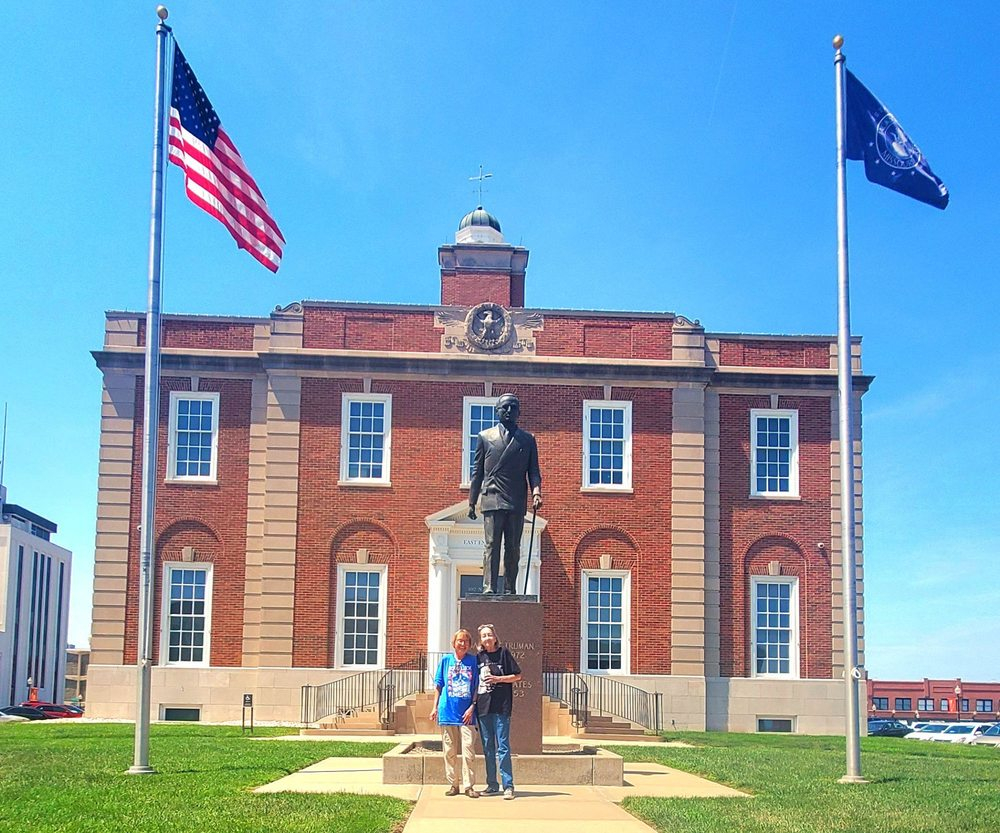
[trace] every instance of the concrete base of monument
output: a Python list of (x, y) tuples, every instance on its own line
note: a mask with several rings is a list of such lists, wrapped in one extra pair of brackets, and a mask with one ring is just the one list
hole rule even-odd
[[(545, 744), (541, 754), (513, 754), (514, 781), (518, 786), (539, 785), (566, 785), (623, 786), (623, 758), (605, 749), (579, 744)], [(416, 741), (400, 744), (383, 755), (383, 784), (446, 784), (441, 741)], [(485, 767), (483, 757), (477, 756), (475, 760), (475, 778), (478, 785), (485, 785)]]

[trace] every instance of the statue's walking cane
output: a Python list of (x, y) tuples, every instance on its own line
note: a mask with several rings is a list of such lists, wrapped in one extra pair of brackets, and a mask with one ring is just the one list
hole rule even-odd
[(535, 525), (537, 510), (533, 506), (533, 510), (529, 542), (529, 547), (524, 585), (524, 594), (527, 594), (528, 579), (530, 574), (531, 558), (533, 546)]

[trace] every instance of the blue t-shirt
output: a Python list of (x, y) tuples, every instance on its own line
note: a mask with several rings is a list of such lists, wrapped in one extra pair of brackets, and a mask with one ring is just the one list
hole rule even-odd
[(462, 725), (464, 714), (472, 704), (478, 684), (478, 660), (471, 652), (466, 654), (461, 661), (452, 653), (443, 657), (439, 665), (434, 682), (441, 692), (438, 703), (438, 725)]

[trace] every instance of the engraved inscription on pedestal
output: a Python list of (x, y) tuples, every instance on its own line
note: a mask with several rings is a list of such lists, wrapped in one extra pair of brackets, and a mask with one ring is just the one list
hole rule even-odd
[(514, 685), (514, 695), (511, 724), (511, 750), (516, 754), (540, 754), (542, 747), (542, 625), (543, 607), (533, 596), (484, 596), (464, 599), (460, 602), (460, 626), (466, 628), (473, 634), (474, 641), (478, 636), (477, 628), (483, 624), (493, 624), (503, 644), (508, 647), (521, 668), (522, 680)]

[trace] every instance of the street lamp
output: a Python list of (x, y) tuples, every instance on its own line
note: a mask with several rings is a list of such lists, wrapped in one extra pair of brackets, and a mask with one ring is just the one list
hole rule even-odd
[(961, 720), (961, 701), (962, 689), (961, 684), (956, 684), (954, 690), (956, 697), (956, 709), (957, 719)]

